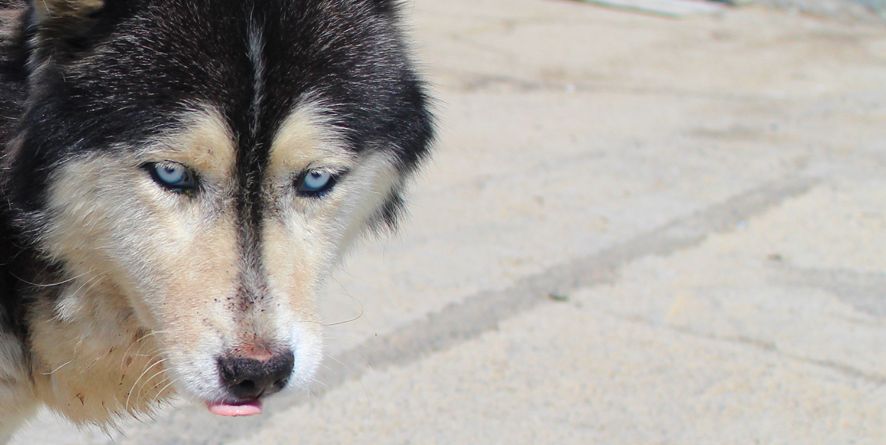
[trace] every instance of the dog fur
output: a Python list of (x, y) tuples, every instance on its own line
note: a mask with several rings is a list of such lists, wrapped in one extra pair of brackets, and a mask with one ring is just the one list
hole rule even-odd
[[(231, 396), (220, 380), (218, 360), (223, 354), (263, 359), (288, 350), (295, 359), (288, 387), (307, 386), (322, 356), (320, 323), (314, 310), (314, 294), (351, 243), (369, 230), (395, 226), (405, 181), (427, 155), (433, 134), (424, 86), (413, 68), (398, 25), (398, 7), (393, 0), (38, 0), (32, 2), (0, 1), (0, 138), (3, 142), (0, 223), (0, 444), (43, 403), (76, 423), (108, 426), (124, 416), (148, 413), (174, 394), (202, 403), (225, 401)], [(187, 171), (195, 186), (172, 189), (154, 176), (159, 165)], [(335, 179), (322, 195), (305, 192), (299, 186), (308, 173)]]

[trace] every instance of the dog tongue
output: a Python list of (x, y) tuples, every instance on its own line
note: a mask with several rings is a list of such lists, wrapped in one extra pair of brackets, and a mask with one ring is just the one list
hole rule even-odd
[(221, 402), (213, 402), (207, 403), (207, 407), (212, 414), (225, 417), (233, 417), (254, 416), (262, 413), (262, 405), (260, 401), (251, 401), (242, 403), (232, 404)]

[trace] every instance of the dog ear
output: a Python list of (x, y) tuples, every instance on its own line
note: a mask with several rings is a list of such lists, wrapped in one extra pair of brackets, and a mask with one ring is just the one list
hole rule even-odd
[(37, 23), (43, 23), (48, 20), (57, 19), (70, 19), (85, 18), (99, 11), (104, 7), (105, 0), (31, 0), (34, 14), (34, 18)]

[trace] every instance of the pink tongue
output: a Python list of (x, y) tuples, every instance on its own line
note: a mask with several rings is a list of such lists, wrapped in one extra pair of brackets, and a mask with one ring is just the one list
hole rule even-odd
[(260, 401), (252, 401), (239, 404), (229, 404), (221, 402), (215, 402), (207, 403), (207, 407), (212, 414), (225, 417), (233, 417), (254, 416), (262, 413), (262, 405)]

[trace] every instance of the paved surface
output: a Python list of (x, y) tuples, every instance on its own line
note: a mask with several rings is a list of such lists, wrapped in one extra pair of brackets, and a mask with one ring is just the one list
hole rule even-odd
[[(125, 425), (126, 436), (113, 439), (124, 444), (431, 444), (883, 444), (886, 439), (886, 61), (886, 28), (827, 21), (750, 8), (718, 16), (671, 20), (617, 12), (565, 1), (525, 0), (415, 0), (406, 9), (420, 55), (436, 86), (442, 131), (438, 155), (414, 187), (411, 220), (397, 239), (369, 243), (353, 255), (328, 290), (324, 311), (329, 322), (360, 319), (329, 327), (331, 357), (311, 394), (278, 396), (264, 417), (239, 421), (214, 419), (197, 407), (175, 406), (150, 423)], [(96, 432), (75, 432), (46, 416), (20, 435), (15, 443), (108, 443), (108, 437)]]

